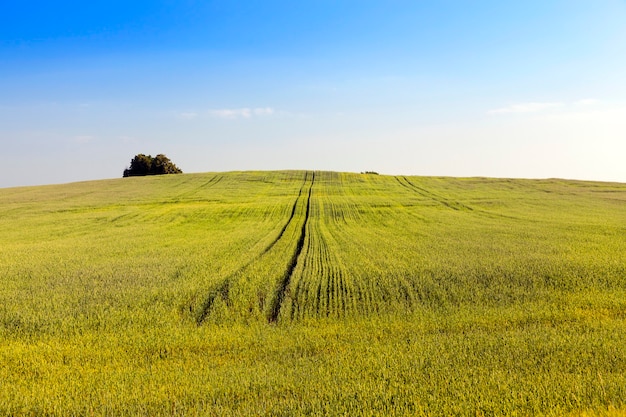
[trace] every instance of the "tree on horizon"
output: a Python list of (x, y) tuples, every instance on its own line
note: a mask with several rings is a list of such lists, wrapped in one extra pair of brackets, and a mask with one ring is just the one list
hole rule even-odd
[(122, 177), (154, 175), (173, 174), (179, 174), (183, 171), (175, 165), (165, 154), (159, 154), (154, 157), (150, 155), (138, 154), (131, 160), (130, 167), (125, 169)]

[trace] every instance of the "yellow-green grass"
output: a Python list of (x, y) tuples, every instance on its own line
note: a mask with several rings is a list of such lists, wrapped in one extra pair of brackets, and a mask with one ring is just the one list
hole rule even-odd
[(386, 176), (328, 172), (283, 171), (192, 174), (125, 179), (0, 190), (0, 415), (624, 415), (626, 408), (626, 184), (571, 181)]

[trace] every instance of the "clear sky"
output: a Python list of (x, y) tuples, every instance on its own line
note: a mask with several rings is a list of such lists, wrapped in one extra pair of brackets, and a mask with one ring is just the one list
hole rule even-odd
[(626, 182), (626, 0), (531, 0), (527, 1), (397, 0), (236, 1), (152, 0), (33, 1), (3, 0), (0, 9), (0, 154), (3, 160), (0, 187), (54, 183), (120, 177), (135, 153), (165, 154), (185, 172), (242, 170), (309, 169), (425, 175), (547, 178), (553, 177)]

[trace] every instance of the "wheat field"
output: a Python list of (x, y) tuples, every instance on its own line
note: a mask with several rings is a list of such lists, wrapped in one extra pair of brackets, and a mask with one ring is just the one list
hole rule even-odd
[(212, 173), (141, 177), (46, 186), (0, 189), (0, 416), (62, 416), (363, 415), (626, 415), (626, 184), (577, 181), (397, 176), (316, 171), (276, 171)]

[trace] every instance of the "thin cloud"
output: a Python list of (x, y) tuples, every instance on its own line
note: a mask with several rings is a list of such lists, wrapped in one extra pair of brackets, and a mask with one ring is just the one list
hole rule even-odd
[(588, 106), (593, 105), (600, 104), (600, 100), (595, 99), (591, 98), (586, 98), (588, 99), (582, 99), (574, 102), (575, 105)]
[(486, 114), (509, 114), (538, 113), (553, 109), (560, 108), (567, 111), (573, 107), (571, 106), (582, 107), (588, 107), (597, 105), (602, 103), (600, 100), (592, 98), (586, 98), (567, 103), (561, 102), (533, 102), (519, 103), (511, 105), (510, 106), (497, 109), (489, 110)]
[(260, 116), (269, 116), (274, 114), (275, 112), (276, 111), (272, 108), (267, 107), (265, 108), (255, 108), (253, 111), (254, 114)]
[(183, 112), (178, 115), (180, 119), (190, 120), (195, 119), (197, 116), (198, 118), (198, 113), (194, 112)]
[(251, 114), (250, 109), (246, 108), (242, 108), (238, 109), (226, 109), (210, 110), (209, 113), (211, 116), (224, 119), (250, 118)]
[[(606, 133), (613, 125), (613, 129), (618, 129), (621, 133), (626, 125), (626, 106), (618, 104), (605, 104), (601, 102), (593, 103), (581, 103), (575, 102), (573, 106), (568, 110), (544, 115), (542, 118), (545, 120), (558, 121), (572, 123), (597, 123), (598, 131), (602, 131)], [(619, 128), (614, 127), (619, 125)]]
[(528, 102), (526, 103), (520, 103), (511, 105), (507, 107), (496, 109), (490, 110), (486, 113), (491, 114), (504, 114), (527, 113), (534, 113), (556, 108), (564, 106), (564, 104), (560, 102)]
[(275, 114), (275, 109), (268, 107), (263, 108), (246, 108), (226, 109), (222, 109), (210, 110), (208, 113), (210, 116), (223, 119), (249, 119), (255, 116), (270, 116)]
[(94, 136), (86, 135), (78, 135), (80, 136), (76, 136), (73, 138), (73, 142), (79, 144), (84, 144), (92, 142), (95, 139)]
[(122, 135), (117, 137), (118, 140), (125, 144), (134, 144), (138, 143), (138, 139), (137, 138), (133, 136)]

